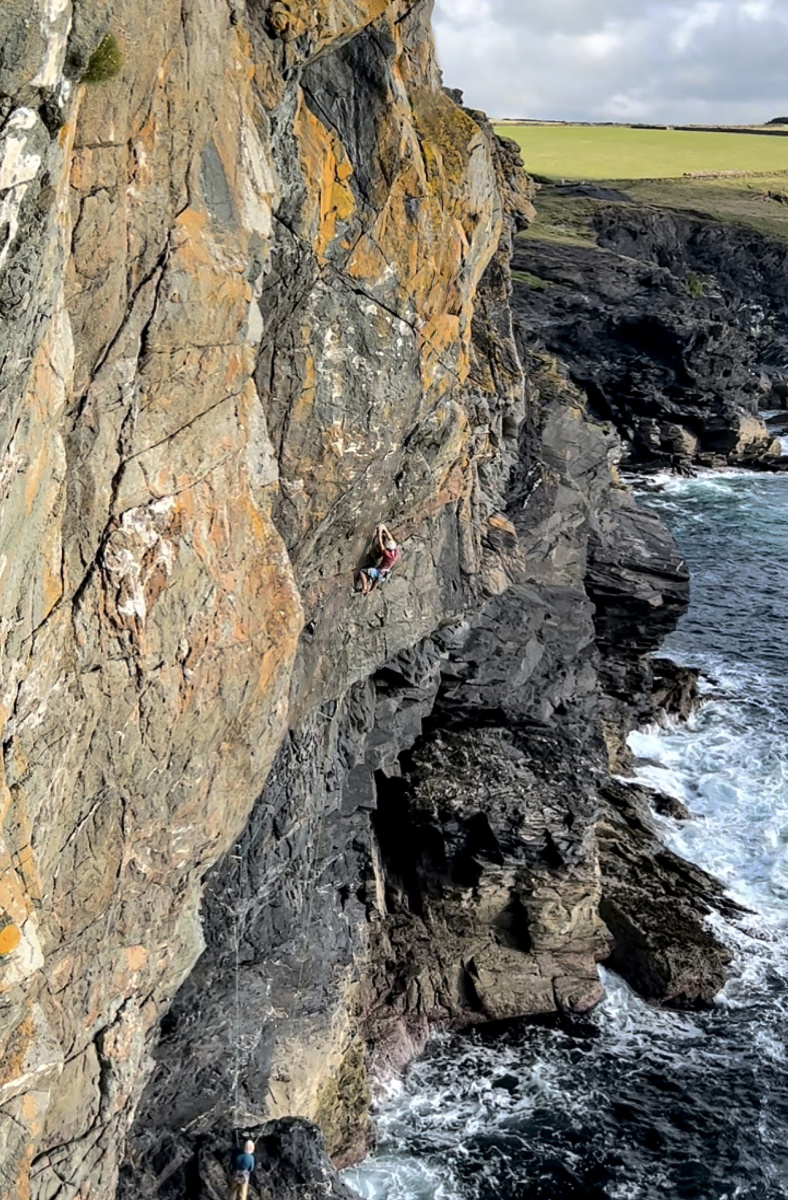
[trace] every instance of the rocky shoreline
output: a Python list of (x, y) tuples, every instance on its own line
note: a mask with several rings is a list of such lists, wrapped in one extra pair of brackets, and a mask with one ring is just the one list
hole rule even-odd
[(626, 195), (597, 187), (549, 187), (551, 213), (558, 229), (564, 207), (567, 232), (564, 242), (536, 232), (517, 242), (512, 266), (515, 277), (513, 307), (530, 342), (559, 356), (600, 417), (611, 420), (623, 439), (627, 465), (637, 469), (687, 470), (731, 466), (783, 471), (788, 466), (776, 437), (763, 421), (761, 412), (785, 407), (783, 368), (788, 350), (788, 297), (785, 286), (788, 247), (775, 239), (690, 213), (637, 204)]
[[(735, 241), (736, 271), (696, 298), (679, 281), (734, 243), (617, 204), (599, 209), (595, 247), (570, 252), (523, 241), (535, 193), (512, 146), (441, 84), (425, 0), (299, 3), (119, 0), (51, 12), (36, 0), (36, 21), (14, 4), (0, 15), (0, 39), (15, 52), (0, 63), (0, 167), (5, 241), (0, 249), (2, 490), (0, 636), (4, 685), (0, 860), (0, 1180), (12, 1200), (218, 1197), (230, 1126), (259, 1131), (272, 1193), (347, 1195), (327, 1164), (353, 1162), (368, 1149), (370, 1087), (416, 1055), (430, 1032), (540, 1013), (584, 1013), (601, 995), (596, 964), (607, 960), (653, 1000), (686, 1007), (708, 1003), (723, 977), (727, 953), (703, 929), (703, 915), (722, 901), (716, 883), (660, 848), (642, 789), (620, 783), (628, 731), (665, 709), (692, 707), (692, 683), (652, 657), (687, 605), (689, 574), (672, 538), (621, 482), (622, 441), (632, 463), (772, 462), (748, 368), (781, 350), (780, 285), (772, 284), (770, 320), (758, 325), (748, 300), (756, 261)], [(404, 563), (369, 599), (351, 594), (353, 572), (381, 518), (405, 541)], [(106, 38), (120, 39), (118, 71), (96, 82), (87, 65)]]

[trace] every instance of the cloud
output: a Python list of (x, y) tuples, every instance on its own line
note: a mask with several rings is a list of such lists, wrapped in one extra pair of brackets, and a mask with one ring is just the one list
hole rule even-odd
[(671, 46), (676, 53), (681, 54), (687, 51), (698, 32), (716, 25), (720, 19), (722, 11), (722, 3), (717, 0), (703, 0), (689, 11), (678, 23), (670, 38)]
[(784, 63), (788, 34), (788, 4), (783, 0), (498, 0), (436, 0), (434, 22), (438, 52), (447, 85), (464, 89), (467, 102), (496, 117), (513, 116), (587, 120), (650, 120), (671, 123), (698, 122), (757, 123), (788, 112), (788, 75)]

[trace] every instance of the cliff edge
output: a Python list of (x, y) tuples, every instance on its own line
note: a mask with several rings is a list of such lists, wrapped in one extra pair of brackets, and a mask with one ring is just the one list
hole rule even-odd
[[(510, 147), (441, 87), (425, 0), (100, 0), (11, 0), (0, 15), (0, 632), (2, 748), (0, 799), (0, 1174), (3, 1196), (110, 1200), (125, 1156), (120, 1195), (184, 1195), (192, 1186), (205, 1130), (293, 1115), (315, 1120), (338, 1162), (364, 1152), (370, 1076), (399, 1068), (420, 1047), (431, 1023), (464, 1024), (551, 1009), (583, 1010), (599, 996), (595, 962), (610, 953), (598, 843), (599, 791), (628, 724), (651, 711), (648, 655), (686, 603), (687, 574), (671, 539), (617, 480), (618, 443), (558, 365), (517, 338), (509, 302), (512, 235), (530, 220), (530, 187)], [(352, 577), (382, 519), (406, 542), (405, 562), (370, 599), (352, 595)]]

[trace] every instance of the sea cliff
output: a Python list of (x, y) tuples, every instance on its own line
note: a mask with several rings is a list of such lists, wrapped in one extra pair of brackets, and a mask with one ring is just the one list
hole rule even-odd
[[(426, 0), (162, 0), (7, 4), (0, 16), (0, 306), (2, 785), (0, 789), (0, 1181), (13, 1200), (114, 1197), (122, 1163), (121, 1196), (181, 1196), (199, 1186), (204, 1139), (218, 1129), (294, 1116), (316, 1122), (336, 1162), (364, 1153), (371, 1080), (404, 1066), (435, 1024), (457, 1026), (553, 1010), (582, 1011), (599, 999), (596, 963), (618, 950), (617, 969), (643, 975), (655, 948), (654, 997), (700, 1004), (720, 985), (726, 955), (700, 928), (712, 883), (663, 852), (648, 890), (628, 889), (619, 862), (648, 860), (652, 835), (643, 797), (611, 786), (609, 771), (626, 765), (625, 731), (654, 712), (651, 655), (687, 603), (687, 572), (671, 538), (618, 478), (620, 442), (558, 360), (512, 319), (512, 238), (532, 219), (532, 188), (513, 148), (441, 86)], [(406, 554), (388, 584), (367, 599), (352, 593), (353, 575), (381, 519), (398, 533)], [(667, 936), (651, 917), (681, 877), (682, 903)]]

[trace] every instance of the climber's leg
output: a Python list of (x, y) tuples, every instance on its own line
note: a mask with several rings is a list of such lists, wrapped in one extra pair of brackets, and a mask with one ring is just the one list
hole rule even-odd
[(229, 1200), (247, 1200), (249, 1177), (247, 1173), (240, 1175), (236, 1175), (231, 1179), (229, 1192), (228, 1194)]

